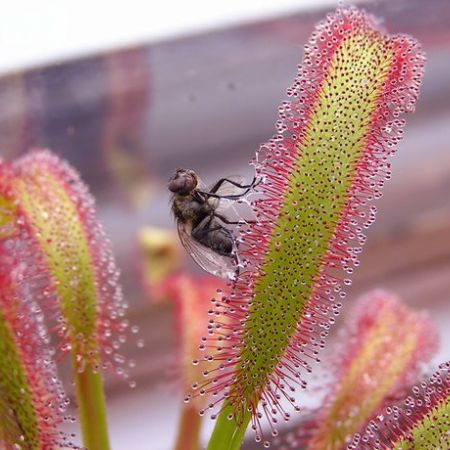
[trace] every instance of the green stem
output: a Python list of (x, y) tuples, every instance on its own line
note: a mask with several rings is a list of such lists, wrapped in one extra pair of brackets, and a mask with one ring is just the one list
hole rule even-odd
[(215, 427), (208, 445), (207, 450), (239, 450), (241, 446), (248, 424), (251, 418), (251, 413), (246, 412), (242, 420), (238, 422), (233, 418), (228, 420), (228, 415), (233, 412), (233, 408), (229, 405), (225, 405), (218, 417)]
[(179, 421), (177, 438), (174, 450), (199, 450), (199, 440), (201, 424), (201, 418), (195, 406), (187, 403), (183, 408), (181, 414), (180, 421)]
[(88, 450), (109, 450), (110, 447), (109, 442), (104, 391), (102, 376), (100, 372), (94, 372), (91, 366), (87, 365), (82, 373), (75, 370), (75, 378), (77, 401), (79, 410), (82, 434), (83, 444)]
[(239, 426), (236, 430), (235, 434), (233, 436), (231, 443), (229, 447), (230, 450), (239, 450), (244, 439), (245, 434), (248, 424), (252, 415), (248, 414), (248, 420), (246, 416), (246, 421)]

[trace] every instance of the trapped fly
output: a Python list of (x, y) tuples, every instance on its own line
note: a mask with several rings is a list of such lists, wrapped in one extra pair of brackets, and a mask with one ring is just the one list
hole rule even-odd
[(223, 211), (230, 201), (236, 201), (248, 194), (257, 184), (255, 177), (250, 184), (244, 184), (242, 177), (230, 177), (220, 179), (209, 188), (203, 186), (195, 172), (187, 169), (177, 169), (174, 175), (169, 179), (168, 188), (172, 193), (171, 208), (176, 221), (180, 239), (186, 250), (197, 264), (209, 273), (224, 278), (234, 278), (238, 272), (239, 265), (238, 260), (236, 239), (232, 230), (225, 225), (236, 225), (244, 222), (228, 220)]

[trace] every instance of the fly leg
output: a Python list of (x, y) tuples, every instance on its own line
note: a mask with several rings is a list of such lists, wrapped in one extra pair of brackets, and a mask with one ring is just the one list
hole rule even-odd
[[(235, 200), (239, 199), (246, 195), (250, 190), (259, 184), (262, 181), (260, 180), (257, 181), (256, 177), (254, 177), (251, 183), (247, 185), (242, 185), (226, 178), (219, 180), (212, 188), (209, 192), (199, 191), (200, 193), (209, 197), (217, 198), (222, 199)], [(215, 194), (223, 183), (227, 182), (241, 189), (245, 189), (245, 192), (240, 194), (230, 195), (223, 195)]]
[(249, 191), (251, 189), (248, 189), (248, 190), (241, 194), (231, 195), (218, 195), (207, 192), (199, 191), (202, 194), (208, 197), (216, 198), (218, 199), (237, 200), (241, 198), (246, 195)]
[(229, 179), (225, 178), (223, 178), (217, 181), (215, 185), (211, 188), (209, 192), (212, 193), (216, 193), (220, 186), (226, 182), (227, 182), (239, 188), (244, 189), (249, 189), (253, 187), (254, 187), (256, 181), (256, 177), (254, 177), (251, 183), (247, 185), (241, 185), (241, 184)]

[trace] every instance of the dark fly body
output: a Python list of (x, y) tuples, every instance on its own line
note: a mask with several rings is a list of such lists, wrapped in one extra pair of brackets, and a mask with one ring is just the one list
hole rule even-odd
[(177, 222), (178, 234), (183, 245), (194, 260), (198, 264), (205, 270), (215, 275), (226, 278), (233, 278), (238, 270), (237, 249), (236, 241), (233, 231), (226, 227), (226, 225), (235, 225), (241, 222), (231, 221), (222, 213), (223, 204), (238, 200), (248, 194), (256, 184), (256, 178), (249, 184), (244, 184), (240, 177), (222, 178), (209, 188), (203, 187), (194, 171), (186, 169), (178, 169), (168, 182), (168, 187), (172, 194), (171, 203), (172, 211)]

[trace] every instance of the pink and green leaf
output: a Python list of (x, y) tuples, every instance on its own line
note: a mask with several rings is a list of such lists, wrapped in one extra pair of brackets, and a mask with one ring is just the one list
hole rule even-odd
[[(14, 216), (15, 207), (13, 202), (5, 196), (1, 196), (1, 204), (0, 219), (1, 223), (0, 250), (1, 269), (0, 274), (0, 445), (7, 449), (49, 450), (57, 447), (74, 448), (60, 428), (63, 421), (66, 401), (48, 345), (48, 336), (43, 322), (42, 313), (34, 298), (28, 294), (27, 283), (35, 275), (23, 261), (15, 259), (14, 238), (19, 231)], [(2, 163), (0, 171), (4, 172)]]
[(450, 447), (450, 363), (445, 363), (440, 366), (438, 371), (431, 376), (428, 380), (413, 388), (411, 393), (401, 405), (388, 408), (369, 424), (363, 436), (357, 434), (347, 449), (351, 450), (427, 450), (446, 449)]
[[(179, 355), (177, 359), (182, 367), (183, 387), (186, 392), (195, 382), (205, 374), (204, 369), (198, 364), (202, 355), (199, 349), (199, 344), (206, 328), (210, 321), (211, 312), (211, 300), (219, 294), (223, 295), (227, 285), (218, 283), (216, 278), (209, 276), (196, 277), (188, 274), (178, 273), (170, 276), (164, 280), (161, 287), (174, 303), (176, 324), (176, 333), (179, 346)], [(202, 415), (206, 399), (203, 395), (191, 401)], [(209, 368), (209, 373), (218, 371), (222, 367), (218, 362)], [(203, 343), (200, 348), (205, 348)]]
[[(70, 351), (78, 370), (88, 363), (94, 368), (117, 365), (112, 363), (124, 359), (114, 350), (124, 341), (127, 324), (123, 317), (126, 308), (118, 282), (118, 273), (112, 255), (109, 242), (95, 216), (94, 202), (75, 170), (47, 151), (35, 151), (12, 164), (12, 175), (9, 183), (11, 196), (15, 199), (18, 217), (25, 235), (39, 257), (49, 279), (48, 297), (54, 296), (61, 312), (58, 326), (62, 351)], [(123, 375), (125, 369), (118, 366), (117, 371)]]
[[(204, 369), (198, 364), (201, 357), (199, 343), (210, 319), (211, 307), (211, 299), (220, 292), (217, 281), (214, 277), (208, 276), (197, 277), (187, 274), (177, 273), (169, 276), (154, 287), (165, 297), (170, 298), (174, 303), (174, 308), (176, 323), (176, 336), (179, 348), (177, 361), (184, 391), (188, 390), (199, 378), (204, 376)], [(199, 450), (199, 435), (201, 423), (201, 417), (204, 413), (207, 399), (205, 396), (198, 396), (182, 408), (175, 450)], [(214, 366), (208, 368), (210, 372), (219, 372), (224, 363), (217, 362)], [(224, 284), (221, 289), (227, 289)]]
[[(15, 205), (12, 209), (4, 208), (3, 201), (0, 205), (14, 220), (15, 233), (7, 239), (13, 249), (14, 261), (2, 266), (2, 273), (8, 273), (17, 261), (29, 267), (30, 275), (26, 283), (27, 295), (31, 296), (45, 309), (54, 313), (57, 320), (56, 330), (59, 337), (59, 349), (71, 354), (84, 444), (90, 450), (105, 450), (109, 449), (103, 381), (99, 368), (114, 368), (116, 373), (125, 378), (129, 377), (125, 359), (119, 352), (120, 346), (127, 340), (126, 331), (128, 323), (124, 318), (126, 307), (118, 280), (118, 273), (111, 250), (109, 241), (95, 215), (94, 200), (74, 169), (47, 151), (34, 151), (17, 161), (3, 165), (0, 176), (1, 186), (0, 196)], [(6, 236), (11, 233), (10, 224), (0, 221), (1, 233)]]
[(306, 447), (309, 450), (343, 450), (352, 436), (366, 427), (368, 422), (383, 410), (385, 406), (417, 381), (421, 368), (431, 357), (437, 346), (437, 333), (427, 317), (422, 313), (412, 311), (404, 305), (394, 295), (381, 291), (376, 291), (369, 294), (358, 303), (334, 351), (335, 356), (329, 366), (334, 373), (329, 384), (329, 392), (323, 405), (317, 413), (316, 420), (317, 425)]
[[(314, 361), (344, 297), (342, 286), (349, 283), (346, 277), (358, 263), (358, 254), (365, 239), (363, 230), (374, 221), (375, 211), (372, 201), (380, 196), (381, 187), (389, 176), (389, 159), (401, 137), (404, 122), (399, 116), (414, 109), (423, 70), (424, 56), (419, 44), (408, 36), (388, 36), (369, 15), (354, 8), (340, 8), (317, 27), (306, 49), (304, 60), (295, 83), (289, 91), (292, 100), (281, 105), (278, 134), (260, 149), (254, 162), (257, 174), (262, 180), (257, 189), (257, 198), (251, 202), (259, 222), (243, 227), (240, 238), (240, 254), (244, 268), (234, 284), (230, 295), (217, 301), (217, 314), (232, 318), (231, 323), (222, 325), (219, 320), (215, 323), (221, 337), (217, 350), (207, 354), (206, 359), (228, 360), (229, 364), (219, 380), (213, 377), (198, 389), (225, 399), (223, 413), (241, 425), (252, 417), (254, 429), (258, 429), (261, 418), (266, 417), (271, 425), (290, 416), (279, 401), (283, 397), (297, 409), (293, 393), (298, 385), (304, 385), (303, 374), (311, 370), (310, 361)], [(217, 448), (214, 433), (210, 448)]]

